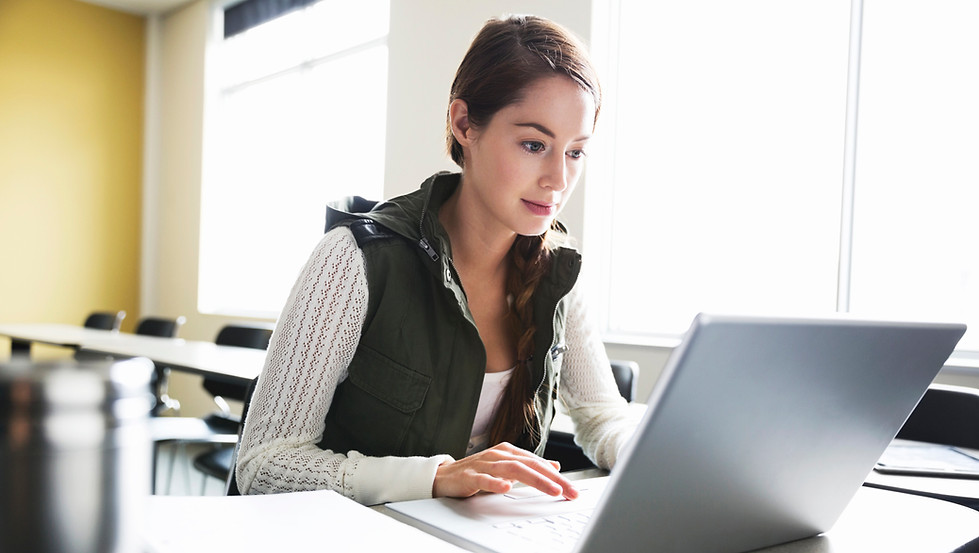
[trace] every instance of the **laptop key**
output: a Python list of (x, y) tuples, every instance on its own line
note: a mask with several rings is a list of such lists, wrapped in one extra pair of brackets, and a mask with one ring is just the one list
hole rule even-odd
[(498, 523), (494, 527), (538, 545), (547, 546), (566, 546), (575, 543), (582, 533), (590, 517), (592, 509), (583, 511)]

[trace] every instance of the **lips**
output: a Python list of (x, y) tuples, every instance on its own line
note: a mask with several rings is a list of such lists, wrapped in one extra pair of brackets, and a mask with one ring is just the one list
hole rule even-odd
[(534, 202), (527, 200), (522, 200), (524, 204), (531, 213), (538, 216), (551, 216), (555, 214), (557, 209), (557, 204), (552, 203)]

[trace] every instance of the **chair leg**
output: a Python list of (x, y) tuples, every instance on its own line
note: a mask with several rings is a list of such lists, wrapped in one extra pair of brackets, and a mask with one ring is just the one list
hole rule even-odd
[(160, 450), (160, 442), (154, 442), (153, 445), (152, 457), (151, 474), (151, 494), (155, 496), (157, 489), (157, 476), (158, 458)]
[(186, 484), (187, 493), (190, 493), (192, 477), (191, 468), (191, 459), (187, 444), (181, 444), (181, 463), (183, 467), (184, 477), (184, 481)]
[(182, 445), (178, 442), (170, 444), (170, 458), (168, 474), (167, 489), (167, 495), (172, 495), (172, 486), (175, 468), (176, 460), (179, 451)]

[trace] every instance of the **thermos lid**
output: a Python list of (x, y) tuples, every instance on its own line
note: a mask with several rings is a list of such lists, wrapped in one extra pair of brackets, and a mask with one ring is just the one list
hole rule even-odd
[(49, 413), (77, 410), (102, 410), (118, 419), (145, 415), (152, 405), (153, 398), (149, 386), (153, 370), (153, 362), (144, 358), (131, 358), (123, 360), (89, 361), (55, 361), (35, 362), (19, 359), (0, 364), (0, 414), (6, 415), (15, 411), (40, 416)]

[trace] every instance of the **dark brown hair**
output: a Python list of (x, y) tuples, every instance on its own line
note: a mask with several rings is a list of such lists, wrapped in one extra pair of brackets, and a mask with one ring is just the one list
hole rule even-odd
[[(596, 72), (579, 40), (562, 26), (541, 17), (513, 15), (506, 18), (489, 20), (477, 35), (459, 66), (450, 91), (449, 104), (459, 98), (467, 103), (469, 123), (475, 127), (485, 126), (499, 110), (521, 100), (526, 89), (539, 79), (555, 75), (566, 75), (593, 96), (596, 122), (601, 104), (601, 91)], [(462, 148), (453, 135), (447, 113), (447, 145), (451, 158), (460, 168), (464, 165)]]
[[(449, 104), (458, 99), (467, 102), (469, 124), (477, 128), (486, 125), (499, 110), (520, 101), (528, 88), (540, 79), (557, 75), (567, 76), (594, 98), (596, 122), (601, 104), (601, 91), (596, 73), (582, 45), (574, 35), (556, 23), (536, 16), (511, 16), (506, 18), (489, 20), (474, 39), (458, 69), (450, 91)], [(542, 437), (535, 435), (536, 424), (533, 406), (538, 383), (531, 382), (529, 369), (534, 347), (536, 329), (532, 300), (539, 281), (550, 269), (550, 256), (546, 233), (538, 236), (518, 236), (510, 251), (510, 264), (506, 286), (512, 301), (507, 317), (509, 325), (517, 344), (517, 365), (505, 390), (490, 431), (490, 444), (518, 440), (527, 430), (535, 443)], [(451, 132), (451, 123), (447, 118), (447, 148), (454, 162), (464, 169), (463, 149)]]

